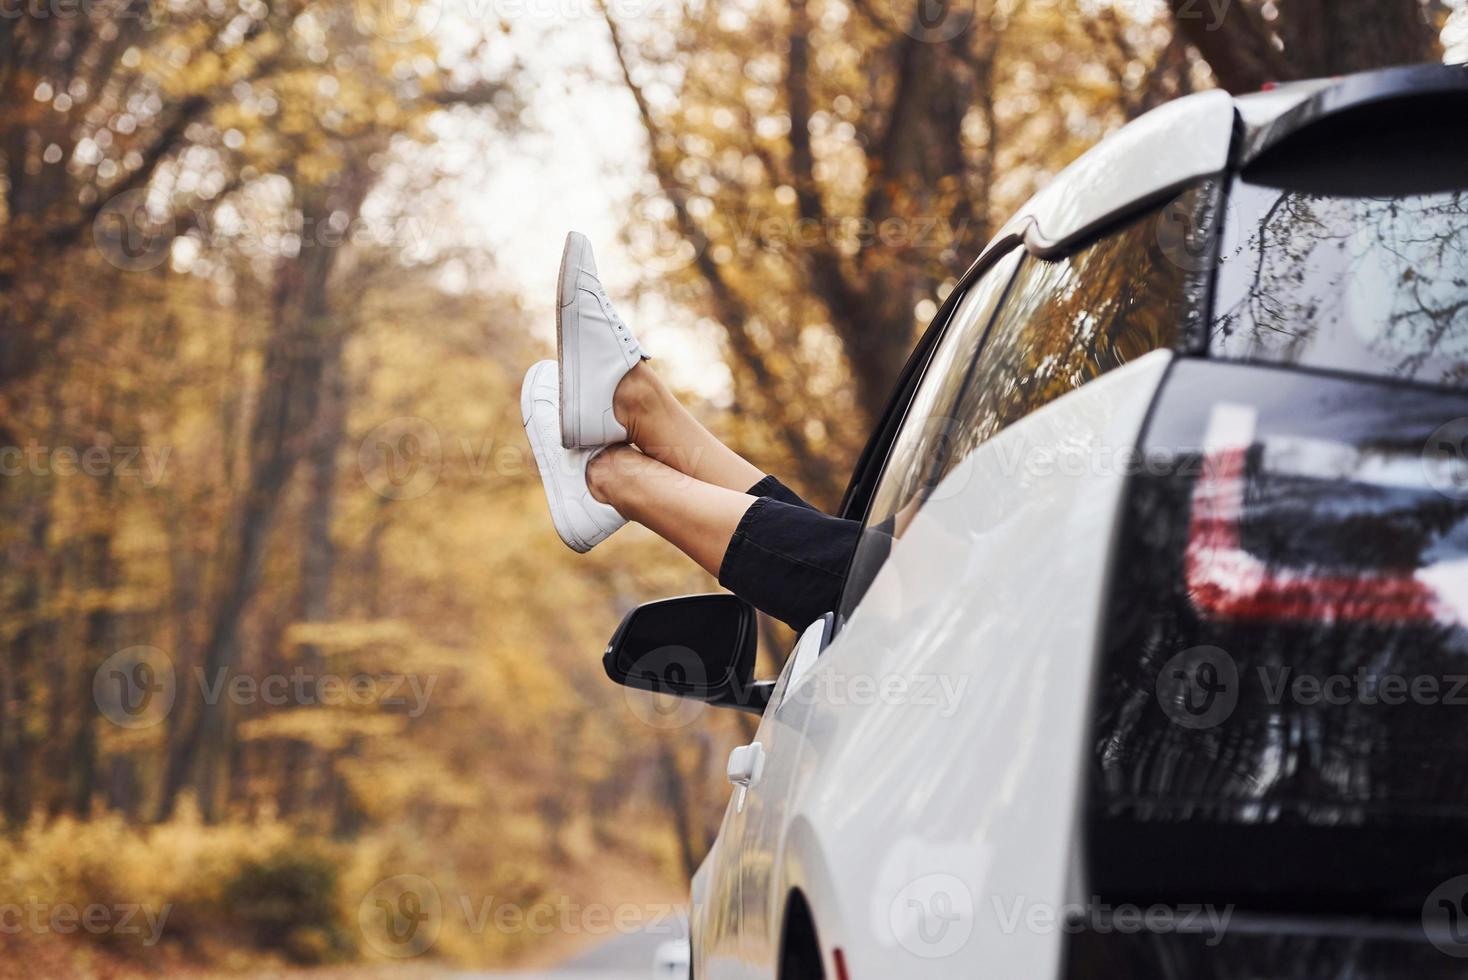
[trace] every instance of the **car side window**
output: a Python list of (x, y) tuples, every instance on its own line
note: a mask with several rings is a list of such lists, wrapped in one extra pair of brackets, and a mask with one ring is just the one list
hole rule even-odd
[[(1029, 413), (1106, 372), (1156, 349), (1187, 347), (1203, 313), (1216, 184), (1210, 180), (1068, 255), (1047, 259), (1017, 251), (1005, 260), (1007, 289), (983, 279), (964, 300), (978, 319), (993, 322), (987, 329), (956, 330), (935, 355), (894, 440), (884, 472), (877, 484), (843, 593), (837, 624), (849, 617), (912, 517), (945, 476), (982, 444)], [(978, 352), (967, 342), (970, 334), (985, 338)], [(955, 326), (966, 311), (955, 311)]]
[(956, 307), (908, 405), (903, 421), (889, 448), (881, 475), (874, 489), (864, 525), (879, 536), (870, 546), (864, 533), (848, 575), (848, 582), (875, 574), (887, 554), (882, 539), (897, 536), (906, 525), (905, 517), (920, 506), (936, 463), (950, 453), (946, 444), (954, 435), (953, 426), (946, 423), (962, 391), (963, 382), (1024, 252), (1017, 248), (1001, 258), (969, 286)]
[(1044, 405), (1111, 370), (1152, 351), (1184, 346), (1185, 330), (1195, 315), (1201, 315), (1201, 281), (1205, 273), (1192, 250), (1174, 248), (1165, 231), (1172, 213), (1191, 206), (1198, 189), (1067, 256), (1051, 260), (1027, 256), (953, 413), (961, 423), (943, 474), (997, 433)]
[(882, 525), (921, 496), (934, 462), (945, 453), (944, 442), (953, 433), (940, 421), (947, 418), (959, 397), (967, 365), (972, 364), (1020, 258), (1021, 250), (1016, 249), (991, 266), (966, 292), (956, 308), (912, 398), (903, 423), (892, 443), (882, 475), (875, 489), (865, 523)]

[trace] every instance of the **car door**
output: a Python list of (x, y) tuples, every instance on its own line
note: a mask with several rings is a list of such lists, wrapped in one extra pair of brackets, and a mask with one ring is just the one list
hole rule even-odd
[[(734, 974), (742, 978), (767, 978), (776, 976), (785, 898), (782, 864), (790, 819), (807, 775), (822, 762), (819, 757), (806, 751), (805, 725), (816, 706), (834, 693), (808, 682), (820, 656), (834, 633), (835, 610), (803, 631), (785, 667), (753, 741), (731, 753), (730, 775), (735, 784), (728, 827), (741, 835), (737, 839), (740, 969)], [(952, 306), (938, 342), (903, 411), (927, 416), (937, 404), (955, 396), (1018, 262), (1018, 253), (1011, 253), (992, 265)], [(922, 448), (904, 443), (902, 453), (934, 453), (944, 434), (925, 429), (911, 435), (927, 441)]]
[(802, 684), (831, 635), (833, 613), (805, 629), (791, 654), (753, 741), (731, 754), (730, 777), (733, 784), (733, 807), (742, 814), (739, 875), (741, 977), (759, 978), (772, 976), (778, 952), (779, 932), (777, 897), (773, 895), (789, 810), (805, 760), (803, 752), (805, 724), (815, 698)]
[[(1069, 254), (1046, 258), (1026, 254), (957, 392), (907, 412), (866, 509), (866, 525), (837, 614), (846, 625), (809, 682), (865, 679), (898, 692), (871, 704), (821, 699), (807, 721), (803, 752), (824, 762), (797, 807), (821, 839), (826, 905), (812, 899), (813, 916), (825, 939), (824, 913), (837, 918), (853, 976), (1053, 978), (1061, 931), (1007, 927), (1014, 908), (1063, 908), (1087, 695), (1088, 657), (1100, 629), (1100, 580), (1108, 558), (1108, 527), (1117, 509), (1129, 451), (1198, 295), (1190, 270), (1163, 253), (1150, 212)], [(1184, 207), (1210, 190), (1184, 195)]]
[(692, 910), (691, 947), (692, 960), (697, 966), (697, 975), (712, 980), (735, 980), (742, 972), (739, 926), (741, 916), (740, 897), (740, 848), (745, 826), (744, 807), (731, 798), (713, 846), (695, 875), (691, 890), (695, 906)]

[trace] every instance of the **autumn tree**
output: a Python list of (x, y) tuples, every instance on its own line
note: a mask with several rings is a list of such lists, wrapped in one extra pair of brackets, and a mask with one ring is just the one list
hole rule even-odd
[(1220, 4), (1194, 0), (1169, 0), (1179, 34), (1203, 55), (1221, 87), (1236, 94), (1258, 91), (1263, 84), (1335, 75), (1389, 66), (1439, 60), (1442, 55), (1440, 36), (1450, 8), (1439, 0), (1285, 0), (1275, 3), (1241, 0)]
[(1193, 86), (1198, 67), (1161, 20), (1136, 20), (1107, 7), (1080, 19), (1067, 8), (991, 2), (942, 8), (936, 17), (929, 5), (796, 0), (730, 9), (702, 6), (656, 29), (607, 17), (625, 81), (647, 131), (655, 189), (629, 233), (664, 283), (710, 314), (726, 331), (739, 402), (756, 421), (745, 429), (752, 446), (781, 458), (806, 486), (830, 502), (852, 452), (882, 408), (921, 323), (1009, 210), (1054, 171), (1115, 125)]

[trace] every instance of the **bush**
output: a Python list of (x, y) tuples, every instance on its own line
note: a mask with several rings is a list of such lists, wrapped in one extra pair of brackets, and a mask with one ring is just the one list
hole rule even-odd
[(322, 851), (292, 844), (261, 859), (244, 862), (224, 887), (222, 898), (226, 910), (236, 923), (246, 928), (259, 948), (278, 952), (299, 963), (319, 963), (342, 959), (354, 952), (350, 935), (339, 925), (338, 865)]

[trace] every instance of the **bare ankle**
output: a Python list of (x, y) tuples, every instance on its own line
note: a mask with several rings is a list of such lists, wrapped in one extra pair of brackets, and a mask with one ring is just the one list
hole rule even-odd
[(613, 410), (615, 419), (627, 429), (629, 442), (637, 442), (636, 432), (641, 429), (641, 422), (656, 405), (658, 398), (658, 385), (656, 376), (645, 362), (638, 362), (621, 380), (613, 395)]
[(586, 469), (587, 486), (593, 498), (601, 503), (615, 506), (612, 499), (619, 462), (617, 458), (620, 453), (633, 450), (623, 446), (613, 446), (600, 453), (589, 462)]

